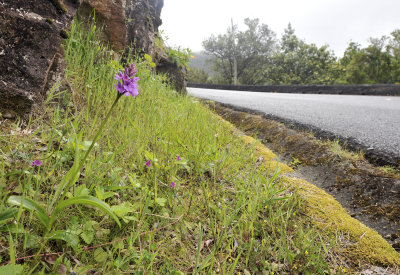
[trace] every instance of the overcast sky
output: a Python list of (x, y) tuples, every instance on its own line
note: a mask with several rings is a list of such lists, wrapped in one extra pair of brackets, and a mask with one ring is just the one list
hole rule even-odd
[(235, 24), (239, 24), (239, 29), (244, 30), (243, 18), (259, 18), (262, 23), (267, 24), (279, 37), (290, 22), (295, 30), (296, 35), (308, 43), (314, 43), (320, 46), (328, 44), (335, 54), (341, 56), (346, 48), (349, 41), (354, 41), (366, 46), (369, 37), (379, 38), (383, 35), (389, 35), (394, 29), (400, 29), (400, 0), (164, 0), (164, 6), (161, 13), (163, 23), (160, 28), (170, 39), (166, 42), (170, 46), (178, 46), (187, 47), (194, 51), (199, 51), (203, 50), (201, 43), (212, 34), (223, 34), (230, 25), (232, 17)]

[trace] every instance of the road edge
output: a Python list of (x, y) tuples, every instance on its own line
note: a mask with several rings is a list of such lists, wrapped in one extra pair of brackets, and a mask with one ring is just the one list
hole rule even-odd
[(400, 268), (400, 254), (376, 231), (368, 227), (355, 218), (351, 217), (338, 201), (332, 196), (323, 190), (304, 180), (286, 175), (294, 170), (288, 166), (276, 160), (278, 156), (259, 141), (251, 137), (244, 134), (231, 123), (225, 120), (220, 116), (214, 113), (218, 118), (229, 126), (234, 134), (243, 140), (243, 142), (254, 147), (258, 155), (263, 158), (264, 165), (269, 168), (278, 166), (281, 171), (281, 181), (289, 188), (294, 188), (305, 202), (307, 215), (312, 218), (314, 226), (323, 233), (328, 234), (334, 232), (343, 234), (349, 237), (350, 244), (341, 252), (355, 263), (364, 261), (373, 265), (382, 265), (396, 268)]

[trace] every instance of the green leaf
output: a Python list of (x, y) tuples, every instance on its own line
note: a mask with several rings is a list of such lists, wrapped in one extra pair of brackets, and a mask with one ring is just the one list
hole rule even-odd
[(107, 260), (108, 256), (106, 252), (101, 248), (100, 247), (98, 248), (94, 251), (94, 259), (99, 263), (103, 263)]
[(60, 212), (67, 207), (78, 204), (89, 205), (96, 207), (102, 210), (115, 220), (119, 227), (122, 227), (118, 218), (112, 210), (109, 205), (102, 201), (92, 196), (84, 195), (86, 196), (81, 196), (65, 200), (59, 203), (52, 213), (50, 221), (50, 225), (52, 225), (55, 220)]
[(100, 187), (97, 187), (95, 190), (97, 198), (101, 200), (104, 200), (113, 196), (115, 194), (112, 192), (106, 192), (105, 193), (104, 188)]
[(2, 212), (1, 211), (0, 218), (0, 224), (5, 222), (6, 221), (12, 218), (18, 213), (18, 209), (14, 208), (7, 208), (7, 209)]
[(26, 239), (24, 241), (24, 248), (30, 249), (34, 249), (39, 248), (40, 244), (41, 244), (43, 239), (40, 237), (34, 234), (32, 234), (32, 232), (25, 232), (27, 233), (25, 236)]
[(105, 229), (101, 227), (98, 223), (94, 224), (93, 223), (93, 227), (95, 231), (96, 238), (100, 239), (103, 238), (105, 237), (103, 236), (109, 235), (111, 231), (109, 230), (111, 229)]
[(7, 225), (0, 227), (0, 232), (6, 232), (14, 234), (22, 234), (29, 233), (24, 229), (23, 225), (19, 224), (7, 224)]
[(65, 195), (69, 188), (70, 187), (78, 181), (80, 174), (79, 168), (80, 170), (80, 158), (79, 141), (78, 137), (75, 133), (75, 140), (78, 145), (79, 146), (75, 146), (75, 149), (74, 162), (71, 168), (62, 179), (56, 190), (56, 191), (52, 199), (52, 201), (49, 207), (49, 209), (51, 209), (59, 198), (61, 194), (61, 193), (64, 189), (64, 193)]
[(74, 197), (89, 195), (90, 191), (85, 185), (81, 185), (76, 188), (75, 187), (74, 193)]
[(111, 207), (112, 211), (119, 217), (122, 217), (126, 215), (127, 213), (132, 212), (135, 210), (135, 209), (130, 202), (124, 202), (122, 203)]
[(158, 204), (162, 207), (164, 207), (167, 201), (167, 199), (163, 198), (156, 198), (156, 200), (155, 200), (157, 204)]
[(130, 221), (137, 221), (138, 219), (134, 216), (128, 216), (128, 213), (131, 212), (135, 211), (136, 209), (131, 203), (127, 202), (123, 202), (123, 203), (111, 207), (114, 212), (118, 217), (122, 218), (125, 223), (127, 223)]
[(144, 57), (149, 63), (152, 63), (152, 58), (149, 54), (145, 54)]
[(46, 228), (48, 228), (50, 220), (45, 211), (43, 207), (39, 205), (39, 204), (31, 199), (28, 198), (24, 198), (20, 196), (10, 196), (7, 201), (8, 203), (9, 204), (21, 207), (34, 213)]
[(92, 221), (87, 221), (84, 225), (82, 231), (81, 235), (80, 235), (84, 241), (88, 244), (92, 243), (93, 240), (95, 235), (95, 230), (92, 226), (98, 222)]
[(71, 232), (67, 230), (58, 230), (51, 233), (50, 239), (57, 240), (62, 240), (64, 241), (73, 248), (76, 249), (78, 248), (79, 242), (79, 237)]
[[(84, 141), (81, 146), (80, 149), (85, 150), (83, 151), (87, 151), (90, 147), (92, 143), (92, 141)], [(96, 143), (92, 146), (97, 147), (98, 147), (98, 143)]]
[(7, 264), (9, 265), (0, 266), (0, 274), (17, 275), (22, 274), (23, 270), (23, 265), (17, 265)]
[(137, 181), (137, 176), (135, 173), (131, 175), (128, 175), (129, 180), (131, 185), (136, 189), (140, 188), (141, 186), (140, 182)]

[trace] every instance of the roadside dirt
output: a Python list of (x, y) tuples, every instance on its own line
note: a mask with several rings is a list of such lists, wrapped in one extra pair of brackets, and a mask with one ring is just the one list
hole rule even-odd
[(398, 175), (389, 174), (374, 166), (363, 158), (342, 158), (331, 150), (330, 146), (319, 141), (308, 133), (292, 129), (290, 125), (286, 125), (256, 113), (252, 113), (248, 110), (242, 110), (218, 103), (208, 102), (209, 107), (219, 115), (249, 135), (255, 136), (279, 156), (279, 160), (296, 166), (294, 176), (304, 179), (332, 195), (347, 210), (350, 215), (376, 231), (390, 243), (396, 250), (400, 252), (400, 179)]

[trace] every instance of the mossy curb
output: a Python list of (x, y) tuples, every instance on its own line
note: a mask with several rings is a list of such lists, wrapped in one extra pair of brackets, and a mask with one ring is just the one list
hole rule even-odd
[(348, 237), (349, 244), (340, 253), (357, 265), (365, 263), (395, 267), (400, 267), (400, 254), (374, 230), (366, 226), (356, 219), (351, 217), (341, 205), (341, 204), (330, 195), (323, 190), (304, 180), (283, 175), (294, 170), (290, 167), (276, 160), (277, 156), (270, 149), (266, 147), (259, 141), (249, 136), (244, 135), (241, 131), (237, 130), (231, 123), (216, 115), (221, 120), (228, 124), (234, 134), (238, 135), (245, 143), (254, 147), (258, 155), (263, 158), (264, 164), (269, 168), (278, 166), (281, 171), (281, 182), (290, 188), (295, 188), (304, 201), (305, 205), (306, 215), (311, 217), (315, 227), (323, 233), (336, 232)]
[(286, 177), (282, 177), (282, 181), (288, 186), (296, 188), (306, 204), (307, 215), (312, 218), (314, 225), (323, 232), (339, 232), (348, 236), (350, 243), (342, 252), (355, 263), (365, 261), (373, 264), (389, 266), (400, 266), (400, 254), (374, 230), (369, 228), (356, 219), (352, 218), (341, 205), (330, 195), (321, 189), (301, 179)]

